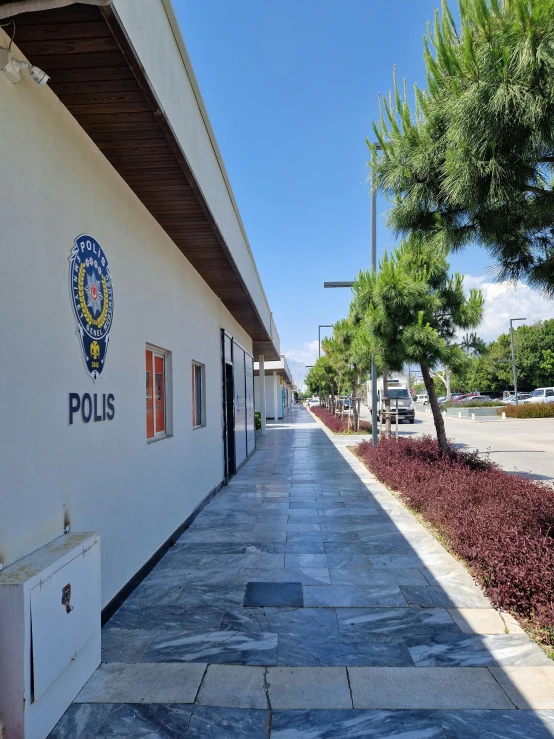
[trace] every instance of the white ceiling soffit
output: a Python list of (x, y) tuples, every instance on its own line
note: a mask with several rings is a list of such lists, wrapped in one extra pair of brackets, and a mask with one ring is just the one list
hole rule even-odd
[(102, 6), (111, 4), (112, 0), (18, 0), (0, 4), (0, 19), (4, 19), (21, 13), (42, 11), (60, 8), (79, 3), (80, 4)]

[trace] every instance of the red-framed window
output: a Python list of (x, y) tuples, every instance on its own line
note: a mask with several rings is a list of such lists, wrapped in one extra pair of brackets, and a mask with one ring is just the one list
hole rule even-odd
[(146, 432), (147, 440), (167, 435), (167, 382), (166, 373), (167, 359), (166, 354), (155, 349), (146, 348)]

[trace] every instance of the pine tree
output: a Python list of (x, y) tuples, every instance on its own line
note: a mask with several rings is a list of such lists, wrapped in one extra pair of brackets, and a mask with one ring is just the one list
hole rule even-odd
[(405, 90), (402, 96), (394, 79), (394, 90), (382, 103), (382, 116), (373, 128), (383, 151), (378, 153), (373, 145), (370, 161), (377, 188), (391, 196), (393, 203), (388, 222), (397, 234), (416, 236), (440, 248), (457, 249), (474, 242), (488, 249), (496, 261), (498, 279), (524, 279), (554, 295), (554, 193), (552, 185), (552, 167), (554, 156), (554, 0), (460, 0), (460, 23), (458, 28), (444, 0), (424, 41), (424, 53), (427, 70), (427, 90), (415, 89), (415, 107), (412, 113)]
[(419, 364), (432, 411), (439, 447), (443, 453), (448, 453), (448, 444), (432, 373), (434, 368), (452, 361), (456, 338), (458, 331), (477, 327), (482, 320), (483, 298), (481, 291), (472, 289), (467, 297), (464, 291), (462, 274), (450, 275), (446, 250), (441, 250), (432, 245), (402, 241), (389, 258), (386, 254), (381, 261), (378, 273), (361, 273), (355, 287), (354, 310), (364, 312), (364, 323), (368, 336), (368, 344), (384, 366), (392, 370), (401, 369), (407, 362)]

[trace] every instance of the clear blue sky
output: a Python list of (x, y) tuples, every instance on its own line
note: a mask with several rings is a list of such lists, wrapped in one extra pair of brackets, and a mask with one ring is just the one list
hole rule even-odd
[[(281, 351), (293, 351), (299, 360), (305, 344), (317, 340), (317, 325), (332, 323), (348, 313), (350, 290), (323, 290), (324, 280), (352, 280), (360, 269), (368, 267), (370, 256), (370, 205), (365, 137), (372, 135), (371, 123), (378, 115), (377, 94), (390, 90), (394, 64), (399, 78), (425, 85), (422, 36), (440, 0), (202, 0), (174, 0), (174, 5), (207, 109), (217, 138), (281, 338)], [(484, 251), (473, 249), (453, 258), (452, 266), (463, 273), (485, 275), (490, 261)], [(381, 216), (378, 231), (378, 253), (395, 243)], [(388, 204), (380, 198), (377, 213), (383, 214)]]

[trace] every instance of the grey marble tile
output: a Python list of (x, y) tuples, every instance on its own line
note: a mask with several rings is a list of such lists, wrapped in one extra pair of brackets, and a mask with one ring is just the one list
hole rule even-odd
[(193, 542), (188, 542), (188, 531), (185, 531), (174, 545), (185, 548), (193, 555), (221, 554), (244, 553), (246, 546), (243, 542), (219, 542), (215, 543), (207, 541)]
[(339, 630), (343, 632), (355, 631), (359, 633), (376, 634), (398, 637), (418, 635), (460, 635), (460, 630), (445, 609), (379, 608), (343, 608), (337, 610), (337, 615)]
[(384, 568), (388, 567), (397, 568), (412, 568), (419, 569), (425, 566), (423, 560), (416, 554), (412, 552), (408, 553), (401, 552), (397, 554), (393, 553), (389, 554), (370, 554), (369, 558), (372, 565), (377, 568)]
[(225, 611), (220, 627), (220, 630), (245, 632), (256, 631), (268, 632), (272, 631), (269, 620), (266, 615), (266, 609), (255, 607), (251, 608), (239, 607)]
[(96, 736), (103, 723), (112, 709), (112, 704), (98, 704), (73, 704), (69, 707), (48, 736), (48, 739), (91, 739)]
[(328, 568), (326, 555), (322, 554), (298, 554), (290, 553), (285, 555), (285, 566), (288, 568)]
[(232, 584), (241, 569), (235, 563), (233, 565), (227, 566), (202, 567), (199, 565), (196, 569), (183, 571), (181, 570), (175, 571), (180, 573), (178, 580), (185, 590), (190, 586), (223, 586)]
[(407, 603), (397, 585), (380, 586), (373, 588), (362, 586), (332, 586), (304, 586), (304, 606), (309, 607), (335, 607), (339, 608), (354, 607), (383, 607), (388, 606), (405, 607)]
[(156, 565), (154, 570), (159, 571), (165, 569), (175, 569), (190, 570), (196, 568), (202, 559), (203, 554), (191, 551), (188, 547), (182, 547), (176, 545), (169, 550)]
[(324, 543), (320, 541), (303, 541), (298, 540), (294, 541), (287, 541), (283, 543), (273, 543), (271, 551), (285, 554), (289, 553), (304, 554), (324, 554), (325, 552)]
[(432, 608), (436, 605), (428, 587), (424, 585), (404, 585), (400, 588), (409, 605), (414, 605), (426, 608)]
[(369, 556), (365, 554), (356, 554), (331, 553), (326, 554), (327, 566), (334, 569), (343, 569), (349, 571), (364, 569), (368, 569), (372, 567)]
[(235, 580), (236, 583), (247, 583), (252, 581), (281, 582), (298, 582), (302, 584), (312, 584), (331, 585), (329, 571), (326, 567), (314, 568), (316, 567), (288, 568), (273, 568), (261, 567), (257, 569), (246, 569), (240, 570)]
[(265, 612), (271, 628), (272, 632), (291, 632), (316, 631), (320, 633), (331, 634), (338, 631), (337, 619), (335, 609), (331, 608), (313, 608), (306, 607), (302, 608), (266, 608)]
[(354, 532), (344, 531), (346, 532), (329, 531), (328, 530), (315, 532), (311, 531), (304, 533), (299, 531), (295, 532), (289, 532), (286, 534), (288, 542), (303, 542), (307, 541), (322, 542), (358, 542), (358, 535)]
[(188, 632), (170, 632), (160, 633), (150, 645), (141, 662), (203, 662), (225, 664), (270, 665), (276, 664), (278, 638), (276, 634), (265, 632), (246, 632), (219, 631), (215, 632), (192, 634)]
[(439, 718), (448, 739), (502, 739), (551, 739), (554, 735), (554, 711), (533, 711), (525, 710), (511, 711), (489, 710), (468, 710), (464, 711), (439, 711)]
[(470, 608), (491, 608), (490, 602), (478, 589), (471, 587), (458, 587), (451, 593), (446, 592), (443, 588), (436, 586), (430, 586), (428, 590), (436, 606), (443, 607)]
[(269, 711), (240, 708), (219, 708), (208, 706), (198, 706), (192, 717), (187, 734), (187, 739), (263, 739), (269, 735), (270, 720)]
[(446, 739), (436, 712), (427, 711), (340, 710), (315, 710), (313, 711), (273, 711), (271, 739), (295, 739), (302, 737), (313, 739), (410, 739)]
[(103, 634), (109, 630), (118, 628), (128, 630), (134, 629), (155, 631), (162, 630), (178, 630), (205, 631), (217, 630), (220, 626), (224, 611), (223, 609), (217, 610), (207, 608), (203, 609), (190, 609), (179, 606), (166, 606), (162, 608), (155, 606), (142, 607), (138, 605), (129, 605), (125, 603), (114, 615), (103, 629)]
[(360, 541), (355, 541), (350, 542), (332, 541), (326, 541), (324, 544), (326, 554), (338, 554), (342, 555), (353, 554), (363, 554), (367, 556), (366, 545)]
[(102, 630), (102, 654), (101, 659), (103, 663), (111, 662), (128, 663), (139, 662), (150, 644), (156, 635), (157, 631), (141, 630), (130, 630), (124, 629), (112, 628)]
[(111, 663), (101, 664), (81, 690), (75, 699), (75, 703), (124, 704), (182, 704), (194, 702), (206, 668), (207, 663), (191, 663), (187, 664), (169, 663), (148, 664), (143, 662), (134, 664), (120, 663)]
[(114, 707), (103, 724), (97, 736), (102, 737), (134, 737), (146, 739), (181, 739), (186, 733), (194, 707), (195, 706), (186, 704), (182, 705), (176, 704), (167, 705), (161, 704), (151, 704), (147, 705), (135, 704), (121, 704)]
[(156, 606), (175, 605), (183, 589), (182, 581), (182, 577), (185, 571), (176, 569), (162, 569), (164, 570), (153, 571), (144, 579), (130, 595), (125, 604), (143, 607), (150, 606)]
[(417, 666), (492, 666), (499, 665), (538, 666), (542, 665), (551, 666), (552, 662), (541, 649), (526, 636), (506, 634), (486, 635), (469, 635), (464, 634), (457, 636), (453, 635), (428, 637), (420, 641), (417, 636), (406, 636), (409, 650)]
[(405, 537), (394, 538), (392, 537), (375, 540), (364, 539), (361, 543), (364, 548), (364, 552), (369, 555), (400, 554), (409, 554), (413, 552), (411, 545)]
[(236, 585), (224, 586), (196, 585), (188, 586), (182, 590), (175, 604), (176, 605), (190, 609), (199, 608), (207, 608), (216, 610), (221, 609), (223, 610), (229, 606), (242, 604), (244, 596), (245, 586), (238, 584)]
[(331, 638), (323, 639), (321, 631), (297, 631), (293, 633), (279, 632), (278, 666), (391, 666), (395, 667), (413, 666), (413, 662), (406, 646), (379, 636), (372, 638), (365, 634), (361, 635), (354, 633), (335, 633)]
[(392, 583), (403, 586), (406, 585), (426, 585), (426, 581), (418, 569), (395, 569), (393, 568), (381, 569), (374, 568), (370, 569), (351, 570), (342, 568), (343, 569), (330, 569), (331, 581), (333, 585), (365, 585), (376, 586), (382, 584)]

